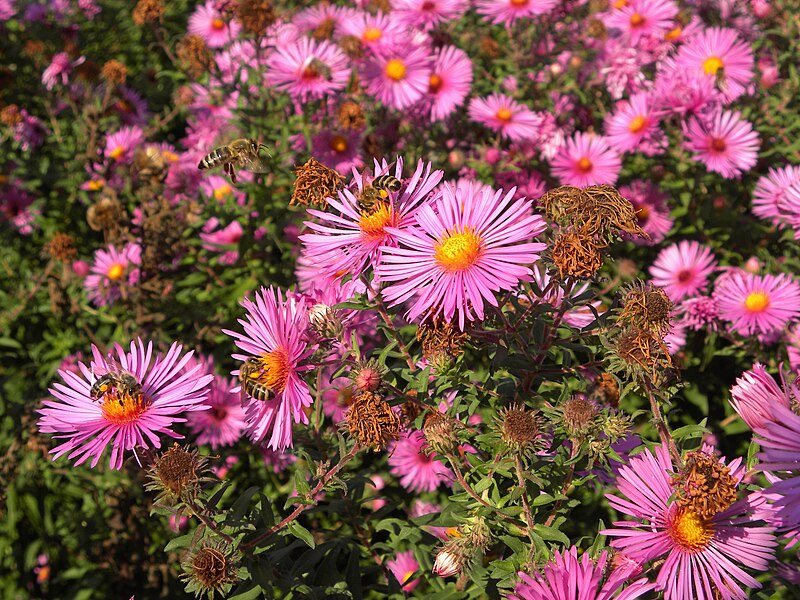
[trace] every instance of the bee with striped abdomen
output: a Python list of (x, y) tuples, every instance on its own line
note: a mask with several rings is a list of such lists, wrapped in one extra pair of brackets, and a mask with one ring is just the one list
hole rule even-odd
[(133, 374), (119, 367), (112, 366), (112, 370), (101, 376), (94, 382), (90, 390), (90, 398), (94, 401), (100, 400), (108, 393), (113, 391), (120, 405), (123, 405), (125, 396), (134, 397), (142, 392), (142, 386)]
[(358, 202), (359, 209), (369, 212), (373, 212), (375, 208), (384, 203), (388, 198), (390, 192), (397, 192), (401, 189), (402, 185), (401, 181), (392, 175), (380, 175), (374, 179), (369, 185), (364, 188), (359, 197)]
[(240, 367), (239, 374), (239, 378), (241, 382), (241, 402), (243, 406), (246, 404), (246, 397), (249, 396), (260, 401), (266, 401), (271, 399), (275, 394), (273, 390), (259, 381), (259, 377), (263, 369), (257, 359), (250, 358)]
[(230, 176), (232, 183), (237, 184), (236, 168), (258, 173), (268, 172), (270, 167), (259, 154), (262, 149), (267, 149), (266, 145), (260, 143), (255, 139), (249, 139), (241, 138), (233, 141), (228, 145), (215, 148), (202, 159), (198, 165), (198, 169), (203, 170), (222, 166), (226, 174)]

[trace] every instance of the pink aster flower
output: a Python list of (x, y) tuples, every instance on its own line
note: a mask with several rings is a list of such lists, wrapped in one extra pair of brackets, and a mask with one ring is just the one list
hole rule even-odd
[(510, 26), (518, 19), (534, 17), (548, 12), (558, 5), (558, 0), (476, 0), (475, 5), (477, 12), (489, 22)]
[[(182, 436), (172, 429), (173, 424), (187, 421), (180, 414), (207, 409), (203, 402), (212, 376), (199, 373), (197, 369), (184, 373), (180, 372), (193, 353), (181, 354), (182, 346), (174, 342), (165, 356), (158, 353), (153, 361), (153, 345), (139, 340), (130, 343), (130, 353), (115, 343), (116, 357), (103, 355), (97, 347), (92, 346), (93, 359), (89, 366), (79, 361), (80, 373), (60, 370), (59, 374), (64, 383), (54, 383), (50, 391), (57, 400), (45, 400), (38, 425), (41, 433), (53, 433), (66, 440), (51, 451), (57, 458), (68, 453), (68, 459), (78, 458), (75, 464), (79, 465), (92, 458), (91, 467), (96, 466), (105, 448), (111, 443), (110, 467), (118, 470), (122, 466), (124, 452), (140, 447), (161, 448), (159, 433), (181, 440)], [(91, 392), (96, 381), (110, 373), (117, 374), (104, 392), (94, 399)], [(120, 371), (125, 371), (135, 380), (131, 386), (118, 383)]]
[[(256, 360), (261, 368), (256, 382), (271, 390), (272, 396), (267, 400), (260, 400), (247, 396), (246, 412), (247, 434), (255, 442), (260, 442), (269, 436), (268, 447), (279, 451), (292, 446), (292, 423), (308, 423), (308, 417), (303, 410), (313, 402), (308, 387), (301, 377), (302, 373), (313, 367), (301, 364), (312, 352), (305, 341), (308, 324), (308, 316), (306, 306), (291, 299), (284, 300), (280, 290), (262, 288), (255, 294), (255, 302), (245, 298), (241, 303), (246, 312), (245, 319), (238, 320), (244, 329), (244, 333), (227, 330), (222, 331), (235, 339), (235, 345), (247, 354), (232, 354), (234, 359), (241, 361)], [(242, 393), (238, 387), (232, 391)], [(237, 369), (232, 375), (240, 374)]]
[(61, 85), (67, 85), (69, 81), (69, 77), (74, 67), (80, 65), (85, 61), (85, 57), (81, 57), (73, 61), (67, 52), (60, 52), (53, 56), (50, 64), (44, 71), (42, 75), (42, 82), (48, 90), (53, 89), (60, 81)]
[(365, 64), (363, 71), (364, 84), (368, 93), (389, 107), (400, 110), (410, 106), (423, 97), (429, 87), (432, 61), (427, 47), (410, 45), (383, 52), (375, 56)]
[(386, 562), (386, 567), (395, 577), (401, 585), (404, 592), (409, 593), (415, 589), (421, 581), (421, 579), (412, 579), (413, 575), (420, 570), (420, 566), (414, 557), (412, 550), (399, 553), (392, 559)]
[(606, 566), (611, 567), (608, 550), (601, 552), (597, 560), (593, 561), (586, 551), (578, 561), (577, 547), (573, 546), (567, 552), (555, 551), (554, 559), (545, 566), (543, 572), (531, 575), (520, 572), (520, 582), (508, 598), (512, 600), (611, 600), (633, 600), (650, 591), (656, 589), (656, 584), (648, 583), (647, 579), (637, 579), (623, 588), (629, 580), (637, 575), (637, 565), (629, 562), (606, 572)]
[(632, 96), (629, 101), (618, 102), (615, 112), (607, 115), (605, 122), (606, 138), (611, 146), (620, 153), (632, 151), (638, 151), (647, 156), (652, 156), (663, 151), (666, 144), (666, 138), (663, 132), (659, 127), (660, 112), (655, 107), (655, 101), (650, 93), (639, 93)]
[(708, 278), (715, 268), (717, 264), (710, 248), (706, 247), (695, 241), (685, 240), (662, 249), (650, 269), (651, 280), (654, 285), (663, 288), (672, 301), (676, 302), (687, 296), (691, 296), (703, 290), (708, 282)]
[(619, 30), (622, 34), (624, 40), (628, 41), (633, 45), (637, 45), (643, 37), (662, 37), (673, 28), (674, 19), (678, 13), (678, 8), (671, 0), (634, 0), (625, 4), (620, 8), (614, 8), (606, 17), (604, 21), (607, 28)]
[(467, 0), (394, 0), (392, 4), (392, 15), (397, 17), (409, 26), (427, 29), (431, 28), (440, 23), (459, 18), (467, 8), (468, 4)]
[[(776, 542), (773, 528), (763, 526), (753, 519), (753, 500), (746, 498), (710, 516), (698, 514), (690, 505), (682, 506), (675, 500), (674, 471), (666, 446), (658, 446), (654, 452), (648, 449), (630, 459), (629, 465), (620, 467), (618, 482), (620, 496), (607, 495), (611, 506), (619, 512), (632, 516), (635, 520), (614, 522), (614, 528), (603, 530), (601, 534), (613, 537), (612, 547), (621, 551), (629, 558), (640, 563), (663, 559), (656, 580), (658, 587), (664, 590), (664, 600), (714, 600), (718, 591), (728, 599), (744, 600), (749, 597), (743, 587), (758, 588), (762, 585), (741, 567), (763, 572), (774, 557)], [(720, 463), (739, 484), (744, 473), (740, 458), (726, 465), (721, 459)]]
[(598, 74), (613, 99), (618, 100), (626, 94), (632, 94), (645, 90), (649, 83), (641, 65), (652, 62), (652, 57), (645, 51), (622, 41), (611, 38), (605, 42), (598, 60)]
[[(199, 187), (202, 193), (210, 199), (212, 198), (222, 205), (231, 200), (242, 206), (246, 199), (246, 194), (242, 191), (234, 187), (228, 178), (216, 175), (209, 175), (204, 177), (200, 182)], [(214, 222), (214, 228), (220, 221), (213, 216), (208, 222)], [(247, 180), (248, 173), (244, 172), (240, 174), (243, 180)]]
[(332, 5), (326, 3), (317, 5), (310, 6), (299, 11), (292, 18), (292, 23), (300, 31), (304, 33), (311, 33), (315, 39), (322, 39), (335, 36), (339, 31), (343, 22), (350, 18), (353, 10), (349, 8)]
[(580, 187), (584, 187), (595, 184), (614, 184), (621, 168), (621, 160), (618, 154), (609, 145), (606, 138), (588, 133), (576, 132), (571, 138), (567, 139), (552, 160), (551, 172), (562, 185), (572, 185)]
[(715, 82), (728, 103), (746, 92), (752, 81), (754, 73), (754, 57), (750, 45), (740, 39), (734, 29), (711, 27), (691, 38), (679, 51), (675, 60), (678, 66), (701, 74)]
[(784, 273), (777, 275), (758, 275), (739, 270), (734, 270), (719, 278), (715, 287), (714, 296), (718, 305), (720, 318), (731, 323), (731, 329), (744, 335), (767, 334), (781, 329), (800, 316), (800, 284), (789, 275)]
[(230, 265), (235, 264), (239, 257), (238, 250), (230, 250), (231, 247), (238, 247), (238, 244), (243, 234), (243, 229), (239, 222), (234, 220), (229, 224), (221, 229), (219, 229), (219, 220), (215, 217), (211, 217), (204, 226), (203, 231), (199, 235), (203, 242), (203, 248), (212, 252), (221, 253), (218, 260), (221, 265)]
[(132, 126), (128, 127), (124, 127), (118, 131), (107, 136), (104, 151), (104, 158), (113, 160), (115, 163), (130, 164), (133, 160), (135, 150), (145, 142), (145, 138), (143, 130), (137, 126)]
[(714, 80), (697, 71), (689, 70), (677, 63), (673, 57), (668, 57), (657, 65), (657, 69), (652, 96), (658, 103), (660, 109), (666, 112), (684, 116), (699, 113), (708, 107), (721, 103), (722, 99), (721, 93), (715, 88)]
[(451, 486), (454, 477), (449, 467), (443, 462), (436, 460), (437, 454), (428, 448), (428, 444), (421, 431), (404, 432), (398, 441), (393, 444), (388, 459), (391, 473), (400, 478), (400, 483), (403, 488), (410, 492), (434, 491), (441, 484)]
[(388, 201), (373, 211), (362, 210), (358, 204), (358, 199), (367, 185), (376, 177), (390, 172), (388, 165), (375, 163), (373, 174), (366, 177), (354, 170), (352, 186), (339, 191), (337, 199), (328, 198), (330, 205), (339, 214), (329, 211), (308, 210), (309, 214), (319, 219), (320, 223), (309, 221), (304, 222), (314, 233), (300, 235), (308, 256), (317, 261), (317, 268), (320, 274), (341, 276), (347, 273), (359, 275), (369, 266), (374, 267), (379, 263), (383, 247), (396, 245), (396, 230), (405, 229), (414, 223), (414, 213), (420, 204), (426, 200), (442, 179), (443, 171), (431, 171), (430, 163), (419, 162), (414, 173), (407, 181), (402, 180), (403, 160), (398, 156), (393, 175), (405, 183), (400, 191), (389, 195)]
[(278, 46), (267, 61), (266, 79), (269, 84), (279, 89), (286, 89), (291, 96), (300, 102), (323, 98), (344, 89), (350, 77), (350, 61), (340, 49), (328, 41), (317, 42), (305, 37), (284, 46)]
[(756, 184), (753, 194), (753, 213), (761, 219), (767, 220), (780, 227), (785, 227), (787, 220), (787, 215), (783, 209), (787, 191), (793, 187), (800, 186), (800, 166), (794, 165), (787, 165), (779, 169), (769, 168), (767, 174), (760, 177)]
[(692, 117), (684, 127), (684, 132), (687, 138), (684, 144), (687, 149), (695, 152), (695, 159), (703, 163), (709, 171), (716, 172), (727, 178), (734, 178), (755, 166), (760, 143), (758, 134), (754, 131), (751, 123), (741, 118), (741, 113), (721, 110), (708, 117)]
[(121, 297), (121, 290), (126, 286), (135, 284), (138, 280), (139, 270), (134, 266), (140, 264), (141, 249), (138, 244), (129, 243), (119, 251), (113, 245), (109, 245), (107, 251), (101, 249), (96, 251), (90, 274), (85, 278), (84, 283), (89, 298), (97, 307), (113, 303)]
[(773, 483), (768, 492), (780, 495), (772, 504), (773, 518), (770, 520), (785, 529), (795, 529), (800, 523), (800, 417), (794, 411), (780, 403), (772, 401), (769, 407), (772, 419), (753, 431), (759, 436), (755, 439), (762, 446), (762, 452), (757, 456), (762, 463), (758, 466), (764, 471), (770, 471), (774, 474), (780, 474), (781, 479)]
[(789, 408), (792, 403), (792, 396), (786, 388), (785, 381), (783, 389), (779, 386), (763, 365), (757, 362), (737, 380), (731, 390), (731, 405), (752, 430), (762, 427), (768, 422), (774, 421), (771, 405), (777, 404)]
[(384, 246), (382, 261), (375, 272), (381, 281), (394, 282), (383, 290), (384, 298), (393, 306), (412, 299), (407, 318), (413, 320), (429, 311), (434, 315), (442, 314), (447, 321), (451, 321), (457, 312), (459, 326), (463, 331), (465, 320), (483, 319), (485, 302), (497, 307), (493, 292), (514, 289), (521, 281), (530, 279), (532, 272), (529, 265), (535, 262), (546, 245), (529, 241), (545, 230), (546, 225), (541, 216), (531, 214), (531, 203), (524, 200), (513, 201), (514, 189), (506, 193), (467, 184), (459, 187), (445, 183), (431, 203), (421, 206), (416, 215), (416, 227), (391, 231), (400, 244), (396, 247)]
[(353, 37), (359, 40), (363, 46), (374, 53), (391, 50), (399, 45), (404, 45), (408, 43), (407, 26), (393, 15), (389, 15), (379, 12), (372, 14), (362, 11), (353, 11), (347, 18), (342, 21), (339, 35)]
[[(323, 164), (341, 173), (345, 173), (355, 168), (359, 169), (365, 165), (360, 153), (362, 134), (357, 131), (337, 131), (326, 128), (312, 136), (312, 155)], [(307, 141), (302, 134), (297, 137), (301, 151), (305, 152)]]
[(461, 106), (470, 90), (473, 78), (472, 63), (468, 56), (464, 51), (453, 46), (444, 46), (435, 53), (427, 92), (423, 100), (431, 104), (431, 121), (438, 121), (443, 120)]
[(236, 384), (233, 380), (220, 376), (215, 376), (208, 396), (203, 403), (209, 407), (206, 411), (189, 413), (188, 418), (188, 426), (196, 436), (196, 444), (209, 444), (214, 451), (220, 447), (233, 445), (238, 441), (246, 425), (244, 410), (241, 406), (239, 395), (230, 391)]
[(673, 219), (669, 217), (670, 212), (667, 202), (668, 196), (652, 183), (640, 180), (636, 180), (625, 186), (620, 186), (619, 191), (622, 196), (630, 201), (636, 213), (639, 226), (649, 235), (649, 239), (636, 236), (627, 236), (630, 240), (639, 245), (655, 245), (663, 241), (673, 224)]
[(676, 309), (679, 315), (680, 322), (684, 324), (690, 329), (696, 331), (707, 328), (711, 331), (716, 331), (718, 328), (718, 309), (716, 301), (712, 296), (696, 296), (684, 300)]
[(469, 111), (470, 118), (503, 135), (513, 141), (531, 140), (536, 138), (540, 121), (538, 114), (504, 94), (494, 93), (485, 98), (475, 98), (470, 102)]
[(234, 40), (238, 35), (242, 27), (237, 21), (226, 21), (223, 16), (214, 6), (214, 0), (208, 0), (205, 4), (197, 7), (188, 20), (188, 32), (203, 38), (209, 48), (219, 48)]

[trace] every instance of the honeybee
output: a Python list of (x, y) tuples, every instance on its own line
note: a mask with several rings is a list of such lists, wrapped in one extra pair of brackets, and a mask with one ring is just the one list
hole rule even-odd
[(398, 192), (402, 186), (402, 182), (392, 175), (380, 175), (364, 188), (359, 197), (358, 202), (359, 208), (365, 211), (372, 212), (381, 204), (387, 200), (390, 192)]
[(143, 178), (148, 178), (156, 180), (162, 179), (166, 176), (167, 166), (167, 161), (159, 148), (154, 145), (149, 145), (144, 148), (139, 148), (135, 151), (132, 169), (134, 171)]
[(225, 173), (230, 176), (232, 183), (237, 184), (236, 168), (258, 173), (268, 172), (270, 168), (260, 155), (262, 149), (267, 150), (267, 146), (260, 143), (255, 139), (240, 138), (233, 141), (228, 145), (215, 148), (202, 159), (198, 165), (198, 169), (203, 170), (222, 166)]
[(112, 366), (112, 370), (101, 376), (95, 381), (90, 390), (90, 398), (94, 401), (98, 401), (107, 393), (112, 389), (116, 391), (116, 395), (118, 402), (122, 405), (126, 395), (133, 397), (142, 392), (142, 386), (133, 374), (117, 366)]
[(250, 358), (240, 367), (239, 376), (241, 383), (241, 399), (242, 405), (246, 404), (246, 396), (248, 395), (253, 398), (260, 401), (266, 401), (271, 399), (275, 395), (273, 390), (258, 380), (259, 375), (262, 369), (260, 365), (256, 359)]
[(314, 79), (321, 78), (327, 81), (332, 81), (332, 71), (328, 65), (316, 57), (308, 57), (301, 68), (301, 72), (304, 79)]

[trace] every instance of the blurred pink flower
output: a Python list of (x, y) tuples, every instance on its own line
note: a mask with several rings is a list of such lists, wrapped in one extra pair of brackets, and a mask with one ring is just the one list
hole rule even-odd
[(767, 334), (780, 330), (800, 316), (800, 284), (790, 275), (783, 273), (776, 275), (757, 275), (740, 270), (731, 270), (717, 280), (714, 293), (721, 319), (730, 323), (730, 328), (743, 335)]
[(407, 108), (422, 98), (429, 88), (432, 62), (430, 51), (424, 46), (405, 45), (379, 54), (366, 62), (363, 71), (363, 79), (367, 92), (387, 106), (398, 110)]
[(686, 138), (684, 146), (695, 153), (694, 159), (704, 163), (709, 171), (716, 172), (727, 178), (736, 178), (756, 165), (760, 143), (758, 134), (753, 130), (751, 123), (741, 118), (741, 113), (720, 110), (711, 115), (700, 117), (692, 117), (684, 127)]
[(551, 172), (562, 185), (572, 185), (580, 187), (584, 187), (595, 184), (612, 184), (616, 182), (621, 165), (621, 160), (617, 152), (610, 147), (605, 137), (588, 133), (576, 132), (572, 137), (566, 140), (552, 160)]
[(209, 48), (219, 48), (233, 41), (238, 35), (241, 30), (241, 26), (236, 20), (226, 21), (218, 10), (214, 6), (213, 0), (209, 0), (204, 4), (197, 7), (188, 19), (188, 32), (203, 38)]
[(651, 282), (655, 285), (662, 288), (674, 303), (685, 297), (695, 295), (707, 286), (709, 277), (716, 267), (717, 263), (711, 249), (695, 241), (684, 240), (663, 248), (650, 268)]
[(513, 141), (532, 140), (536, 138), (540, 120), (537, 114), (524, 105), (503, 94), (494, 93), (484, 98), (473, 98), (469, 106), (469, 118), (503, 135)]

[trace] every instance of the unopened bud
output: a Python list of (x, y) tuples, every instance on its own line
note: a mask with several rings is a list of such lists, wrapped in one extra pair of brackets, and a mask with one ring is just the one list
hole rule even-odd
[(458, 442), (454, 427), (454, 421), (441, 413), (437, 412), (430, 412), (426, 418), (423, 428), (423, 433), (431, 448), (438, 453), (448, 455), (455, 451)]
[(462, 570), (464, 566), (464, 560), (460, 555), (444, 548), (437, 554), (432, 572), (439, 577), (448, 577), (459, 574)]
[(343, 325), (336, 311), (332, 309), (328, 306), (320, 303), (313, 306), (309, 311), (309, 318), (314, 329), (318, 334), (324, 338), (339, 338), (343, 332)]
[(357, 363), (350, 376), (356, 388), (360, 391), (374, 392), (379, 388), (386, 373), (386, 368), (375, 360), (371, 359)]

